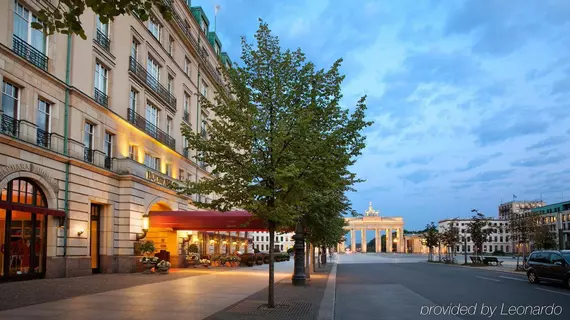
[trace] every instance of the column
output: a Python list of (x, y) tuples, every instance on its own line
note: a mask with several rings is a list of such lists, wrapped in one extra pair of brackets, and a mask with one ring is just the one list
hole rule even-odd
[(361, 251), (362, 253), (366, 253), (367, 244), (366, 237), (366, 228), (363, 228), (361, 231), (361, 243), (362, 241), (361, 247)]
[(356, 235), (355, 229), (351, 229), (351, 252), (356, 252), (356, 245), (355, 241)]
[(375, 228), (375, 250), (377, 254), (379, 251), (381, 238), (379, 236), (379, 232), (378, 228)]
[(400, 228), (396, 228), (396, 242), (397, 240), (396, 247), (396, 252), (401, 253), (401, 244), (402, 246), (401, 239), (401, 232)]
[(378, 229), (378, 240), (379, 238), (378, 242), (379, 240), (378, 246), (379, 244), (379, 250), (377, 251), (382, 252), (382, 248), (381, 235), (381, 229)]
[(400, 228), (400, 240), (401, 247), (400, 252), (403, 253), (407, 253), (407, 245), (404, 237), (404, 233), (402, 228)]
[(392, 230), (389, 228), (387, 228), (386, 231), (386, 252), (391, 254), (393, 246), (392, 245)]

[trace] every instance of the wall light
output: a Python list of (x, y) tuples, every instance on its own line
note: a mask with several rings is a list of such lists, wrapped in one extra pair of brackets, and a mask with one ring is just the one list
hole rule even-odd
[(84, 233), (84, 229), (82, 227), (77, 233), (78, 236), (80, 236)]
[(149, 216), (147, 215), (143, 215), (142, 220), (142, 231), (144, 232), (136, 234), (136, 241), (141, 240), (145, 238), (149, 229)]

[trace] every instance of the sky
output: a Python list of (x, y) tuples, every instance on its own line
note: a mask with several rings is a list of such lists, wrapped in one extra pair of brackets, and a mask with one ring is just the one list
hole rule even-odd
[(195, 0), (191, 5), (202, 6), (214, 27), (214, 5), (221, 5), (216, 21), (216, 28), (224, 50), (238, 63), (241, 51), (240, 37), (245, 36), (251, 43), (258, 24), (258, 18), (262, 18), (280, 39), (283, 48), (301, 48), (318, 67), (328, 69), (337, 58), (343, 58), (342, 72), (347, 76), (342, 86), (344, 107), (353, 108), (360, 96), (367, 95), (367, 117), (375, 124), (366, 129), (367, 147), (352, 170), (366, 181), (355, 186), (358, 191), (349, 195), (355, 210), (363, 214), (370, 201), (381, 216), (403, 216), (407, 230), (423, 229), (427, 223), (447, 218), (468, 217), (474, 207), (491, 217), (497, 217), (497, 206), (503, 201), (540, 199), (552, 203), (570, 199), (570, 153), (570, 0), (515, 0), (491, 1), (397, 0), (342, 1), (330, 0)]

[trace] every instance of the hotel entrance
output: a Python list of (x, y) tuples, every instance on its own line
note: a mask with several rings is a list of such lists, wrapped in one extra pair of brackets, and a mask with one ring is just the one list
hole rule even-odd
[(43, 192), (33, 181), (25, 179), (16, 179), (9, 182), (2, 192), (0, 202), (0, 281), (11, 280), (21, 280), (45, 276), (47, 216), (48, 211), (46, 198)]
[(102, 206), (97, 204), (91, 204), (90, 222), (90, 249), (91, 261), (92, 273), (100, 273), (100, 218), (102, 210)]

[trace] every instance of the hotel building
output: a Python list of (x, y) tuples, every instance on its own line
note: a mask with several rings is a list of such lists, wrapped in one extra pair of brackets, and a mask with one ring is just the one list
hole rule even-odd
[[(501, 251), (507, 253), (513, 253), (513, 247), (510, 240), (510, 231), (508, 227), (508, 221), (490, 218), (487, 222), (487, 228), (492, 230), (487, 240), (483, 245), (482, 252), (485, 253), (490, 254), (496, 251)], [(471, 235), (468, 229), (468, 224), (472, 222), (472, 219), (446, 219), (438, 222), (438, 232), (443, 232), (451, 226), (458, 228), (459, 232), (459, 243), (456, 244), (455, 253), (475, 253), (475, 245), (472, 240)], [(447, 248), (442, 247), (442, 253), (447, 253)], [(465, 238), (467, 241), (465, 244)]]
[[(216, 33), (210, 31), (209, 21), (201, 7), (192, 6), (190, 1), (172, 0), (173, 19), (166, 21), (154, 7), (150, 17), (145, 23), (134, 16), (121, 16), (104, 25), (92, 11), (87, 10), (80, 18), (88, 39), (62, 34), (46, 36), (30, 27), (39, 9), (57, 2), (48, 0), (7, 0), (0, 2), (0, 80), (2, 91), (0, 110), (0, 187), (2, 194), (0, 201), (0, 281), (10, 278), (59, 277), (81, 276), (97, 272), (133, 272), (138, 260), (136, 249), (139, 239), (154, 240), (158, 250), (170, 251), (170, 260), (175, 267), (183, 261), (185, 245), (202, 242), (203, 251), (221, 251), (214, 245), (222, 239), (206, 233), (167, 227), (154, 227), (150, 212), (194, 210), (193, 200), (211, 201), (215, 195), (179, 195), (168, 186), (187, 180), (195, 181), (209, 176), (209, 168), (195, 160), (195, 152), (188, 149), (180, 128), (185, 125), (207, 138), (208, 119), (214, 116), (200, 108), (199, 96), (213, 100), (216, 88), (225, 88), (219, 69), (232, 66)], [(227, 252), (247, 247), (246, 232), (224, 232)]]

